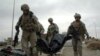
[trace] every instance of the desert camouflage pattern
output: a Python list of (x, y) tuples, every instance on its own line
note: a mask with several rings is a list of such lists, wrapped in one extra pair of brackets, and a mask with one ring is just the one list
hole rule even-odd
[[(80, 21), (78, 24), (75, 20), (74, 22), (72, 22), (70, 26), (73, 26), (75, 30), (79, 32), (79, 34), (75, 36), (73, 36), (72, 41), (73, 48), (74, 52), (74, 56), (79, 56), (77, 55), (82, 56), (82, 42), (85, 38), (85, 34), (86, 34), (88, 38), (89, 36), (84, 23)], [(76, 36), (78, 39), (75, 39)], [(69, 29), (68, 31), (70, 31)]]
[(54, 24), (49, 25), (47, 33), (48, 35), (48, 40), (49, 44), (52, 38), (55, 33), (55, 32), (59, 32), (59, 28), (58, 28), (57, 24), (54, 23)]
[(22, 39), (21, 37), (22, 48), (25, 52), (27, 55), (28, 56), (30, 56), (29, 44), (29, 42), (33, 50), (33, 56), (35, 53), (35, 56), (37, 52), (36, 49), (36, 45), (37, 37), (36, 33), (39, 29), (37, 19), (37, 18), (34, 14), (31, 18), (30, 15), (31, 14), (27, 15), (23, 15), (19, 18), (19, 22), (18, 20), (16, 27), (17, 26), (21, 27), (22, 31)]

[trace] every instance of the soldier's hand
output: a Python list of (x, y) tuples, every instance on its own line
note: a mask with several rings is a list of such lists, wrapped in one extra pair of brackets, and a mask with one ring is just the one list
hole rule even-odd
[(20, 30), (19, 29), (19, 26), (15, 26), (16, 31)]
[(41, 35), (41, 33), (40, 32), (36, 32), (37, 35)]
[(87, 40), (89, 40), (89, 38), (91, 37), (87, 36)]
[(55, 34), (59, 32), (57, 31), (52, 32)]

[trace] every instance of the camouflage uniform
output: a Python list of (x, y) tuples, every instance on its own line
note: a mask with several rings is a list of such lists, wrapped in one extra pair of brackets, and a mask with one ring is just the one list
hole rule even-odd
[[(74, 36), (73, 35), (72, 42), (74, 52), (74, 56), (79, 56), (77, 55), (82, 56), (82, 42), (85, 38), (84, 34), (88, 35), (86, 36), (89, 37), (89, 36), (84, 23), (82, 21), (78, 22), (74, 21), (75, 22), (72, 22), (70, 26), (73, 26), (74, 29), (79, 32), (79, 34)], [(68, 32), (67, 35), (70, 31), (70, 29), (68, 29)], [(77, 39), (76, 40), (76, 38), (77, 38)]]
[[(50, 43), (52, 38), (54, 35), (54, 34), (59, 33), (59, 29), (57, 25), (58, 24), (52, 23), (53, 24), (49, 25), (47, 33), (47, 39), (48, 43)], [(51, 55), (49, 54), (48, 56), (55, 56), (57, 54), (53, 54)]]
[[(42, 38), (44, 33), (44, 29), (41, 23), (38, 22), (39, 30), (38, 29), (37, 39)], [(40, 56), (42, 54), (42, 50), (41, 52), (38, 46), (37, 49), (38, 55), (40, 52)]]
[[(38, 27), (39, 27), (38, 31), (40, 35), (43, 35), (44, 33), (44, 29), (41, 23), (38, 22)], [(43, 36), (39, 36), (38, 34), (38, 38), (41, 37)]]
[(47, 33), (48, 35), (48, 39), (47, 37), (49, 44), (52, 38), (55, 33), (55, 32), (59, 32), (59, 28), (58, 28), (57, 24), (53, 23), (54, 24), (49, 25)]
[[(24, 14), (19, 18), (19, 22), (18, 20), (16, 27), (21, 27), (22, 31), (22, 37), (21, 41), (22, 45), (22, 48), (25, 52), (27, 56), (30, 56), (29, 41), (31, 45), (31, 46), (33, 49), (33, 55), (37, 56), (35, 55), (36, 53), (36, 46), (35, 48), (37, 39), (36, 31), (38, 30), (37, 21), (36, 19), (38, 18), (34, 15), (30, 16), (30, 12), (29, 11), (27, 15), (24, 15)], [(25, 6), (27, 7), (25, 3), (23, 6)], [(23, 7), (20, 8), (23, 9)], [(24, 8), (25, 8), (26, 7), (24, 7)], [(28, 7), (28, 9), (29, 9), (29, 8)]]

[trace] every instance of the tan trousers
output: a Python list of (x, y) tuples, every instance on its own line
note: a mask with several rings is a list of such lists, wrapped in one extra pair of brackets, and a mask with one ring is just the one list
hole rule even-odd
[[(53, 35), (49, 36), (48, 37), (48, 43), (50, 44), (51, 41), (53, 37)], [(56, 54), (51, 54), (53, 55), (49, 54), (46, 56), (56, 56)]]
[[(82, 56), (82, 40), (80, 39), (81, 40), (77, 40), (73, 38), (72, 39), (72, 43), (74, 52), (74, 56), (79, 56), (77, 55)], [(81, 38), (81, 37), (80, 36), (80, 38)]]
[(51, 41), (53, 37), (53, 35), (49, 36), (48, 37), (48, 43), (50, 44)]
[(27, 56), (31, 56), (30, 55), (29, 42), (31, 46), (33, 50), (32, 49), (33, 53), (34, 56), (37, 56), (35, 55), (34, 54), (35, 52), (36, 54), (36, 45), (37, 37), (35, 32), (29, 32), (23, 31), (22, 36), (21, 42), (22, 44), (22, 48), (25, 52)]

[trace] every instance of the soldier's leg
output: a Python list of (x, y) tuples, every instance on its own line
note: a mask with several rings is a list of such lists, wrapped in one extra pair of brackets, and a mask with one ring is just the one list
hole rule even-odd
[(33, 56), (38, 56), (38, 54), (36, 46), (37, 37), (35, 32), (32, 32), (30, 38), (30, 43), (32, 48), (33, 54)]
[[(40, 51), (39, 47), (35, 47), (37, 48), (37, 51), (38, 55), (42, 55), (42, 51)], [(37, 35), (37, 39), (39, 39), (41, 37)]]
[(49, 36), (47, 41), (48, 41), (49, 44), (51, 40), (51, 37)]
[(29, 56), (30, 52), (28, 46), (28, 39), (29, 33), (25, 32), (23, 32), (22, 35), (21, 43), (22, 45), (22, 50), (24, 50), (27, 56)]
[(37, 49), (37, 51), (38, 55), (42, 55), (42, 51), (38, 48), (40, 47), (36, 47)]
[(78, 52), (79, 56), (82, 56), (82, 41), (80, 39), (78, 42)]
[(77, 47), (77, 40), (73, 39), (72, 40), (73, 49), (74, 53), (74, 56), (78, 56)]
[(48, 37), (48, 43), (50, 43), (53, 37), (53, 35), (52, 35)]

